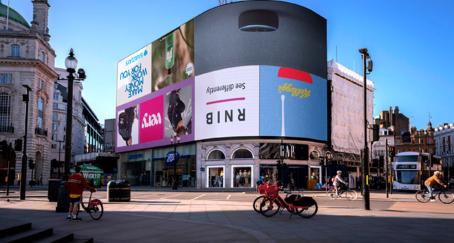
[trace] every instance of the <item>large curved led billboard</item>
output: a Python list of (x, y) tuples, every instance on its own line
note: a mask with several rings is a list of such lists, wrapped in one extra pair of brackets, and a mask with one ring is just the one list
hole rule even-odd
[(326, 20), (312, 11), (298, 5), (283, 2), (265, 1), (248, 1), (223, 5), (207, 11), (129, 56), (118, 63), (117, 88), (117, 152), (127, 151), (169, 145), (171, 136), (178, 135), (182, 142), (201, 140), (240, 137), (281, 137), (327, 141), (328, 137), (326, 38)]

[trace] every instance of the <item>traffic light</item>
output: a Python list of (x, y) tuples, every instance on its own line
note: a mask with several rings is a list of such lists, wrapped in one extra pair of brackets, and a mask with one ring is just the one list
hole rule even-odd
[(395, 155), (395, 147), (391, 146), (390, 148), (389, 146), (389, 155), (392, 159)]
[(17, 151), (22, 151), (22, 139), (16, 139), (14, 145), (14, 150)]
[(29, 168), (33, 170), (35, 168), (35, 164), (33, 160), (31, 158), (29, 161)]
[(372, 128), (373, 132), (373, 141), (378, 141), (379, 139), (379, 125), (377, 124), (373, 124)]

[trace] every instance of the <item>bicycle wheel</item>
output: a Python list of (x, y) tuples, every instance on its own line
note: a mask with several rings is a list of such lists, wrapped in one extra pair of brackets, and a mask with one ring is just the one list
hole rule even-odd
[(98, 220), (102, 217), (103, 213), (103, 206), (102, 202), (98, 199), (94, 199), (90, 201), (88, 206), (86, 210), (87, 210), (88, 213), (93, 220)]
[(352, 190), (348, 190), (343, 193), (349, 201), (350, 200), (356, 200), (357, 198), (357, 192)]
[(278, 213), (280, 209), (280, 205), (276, 203), (276, 201), (272, 199), (267, 198), (261, 203), (260, 208), (260, 212), (263, 216), (267, 217), (271, 217)]
[(318, 211), (318, 206), (316, 202), (313, 203), (315, 204), (307, 208), (305, 208), (297, 209), (297, 214), (302, 217), (305, 218), (310, 218), (314, 216), (315, 216)]
[(446, 191), (443, 191), (438, 194), (438, 196), (439, 200), (443, 203), (445, 204), (449, 204), (453, 202), (454, 200), (454, 194), (451, 193)]
[(426, 203), (429, 202), (430, 198), (430, 195), (423, 190), (418, 190), (415, 195), (415, 196), (417, 200), (418, 201), (422, 203)]
[(260, 213), (260, 206), (266, 198), (266, 197), (262, 195), (262, 196), (257, 197), (254, 201), (253, 204), (253, 208), (255, 212)]

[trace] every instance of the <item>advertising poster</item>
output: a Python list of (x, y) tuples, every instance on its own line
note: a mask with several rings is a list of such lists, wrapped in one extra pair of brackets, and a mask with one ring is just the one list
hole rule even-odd
[(195, 122), (196, 140), (225, 137), (258, 136), (259, 132), (259, 66), (242, 66), (215, 71), (200, 75), (195, 78), (195, 96), (196, 118)]
[(282, 67), (268, 66), (260, 66), (260, 136), (275, 136), (305, 138), (323, 141), (327, 141), (327, 81), (319, 77), (300, 70)]
[(152, 59), (152, 81), (153, 91), (159, 90), (167, 86), (189, 78), (194, 77), (194, 21), (191, 20), (170, 33), (157, 40), (152, 43), (152, 48), (153, 52)]
[(158, 96), (154, 98), (144, 102), (140, 104), (140, 144), (152, 141), (163, 139), (164, 123), (163, 100), (163, 96)]
[(169, 138), (175, 135), (181, 136), (186, 135), (192, 134), (192, 125), (193, 115), (192, 117), (193, 91), (192, 86), (188, 86), (176, 89), (166, 93), (164, 106), (165, 118), (165, 137)]
[(152, 79), (151, 70), (151, 45), (148, 45), (133, 54), (118, 62), (117, 67), (117, 106), (124, 104), (151, 93), (151, 77)]
[(123, 110), (118, 111), (117, 116), (117, 147), (130, 146), (135, 145), (139, 143), (139, 115), (138, 106), (134, 105)]

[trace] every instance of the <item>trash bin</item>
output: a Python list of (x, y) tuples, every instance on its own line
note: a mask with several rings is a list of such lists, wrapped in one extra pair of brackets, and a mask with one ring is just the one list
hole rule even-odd
[(131, 198), (131, 187), (129, 183), (125, 181), (109, 181), (108, 185), (107, 186), (107, 197), (109, 202), (129, 202)]
[(58, 200), (59, 186), (60, 188), (61, 179), (49, 179), (48, 182), (48, 200), (51, 202), (55, 202)]

